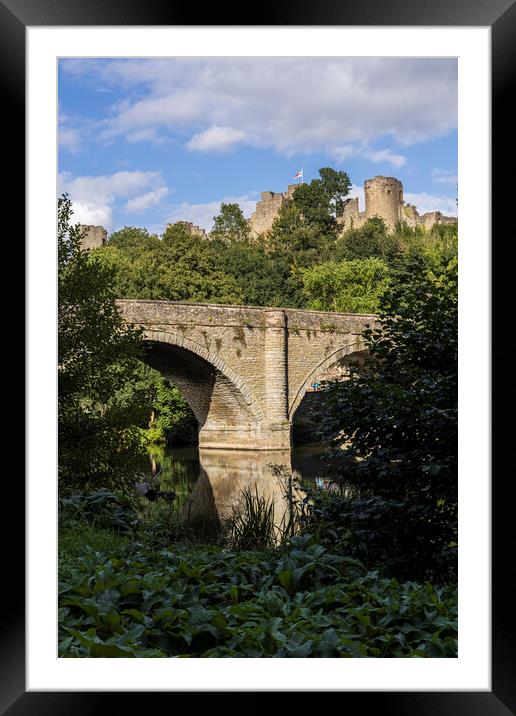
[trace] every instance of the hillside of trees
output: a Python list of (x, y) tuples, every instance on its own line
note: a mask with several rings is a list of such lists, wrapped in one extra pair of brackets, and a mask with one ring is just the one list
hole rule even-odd
[(319, 179), (298, 186), (291, 199), (283, 204), (268, 235), (251, 238), (247, 223), (238, 204), (222, 204), (209, 239), (190, 233), (186, 224), (180, 222), (167, 228), (162, 236), (152, 235), (145, 228), (127, 227), (112, 233), (106, 246), (94, 250), (91, 256), (113, 271), (115, 291), (118, 297), (303, 308), (344, 312), (369, 313), (378, 311), (381, 294), (404, 274), (415, 270), (418, 256), (420, 271), (441, 257), (453, 257), (457, 250), (457, 225), (437, 225), (431, 230), (400, 225), (390, 234), (381, 218), (370, 219), (364, 226), (342, 233), (338, 220), (351, 184), (346, 173), (323, 167)]

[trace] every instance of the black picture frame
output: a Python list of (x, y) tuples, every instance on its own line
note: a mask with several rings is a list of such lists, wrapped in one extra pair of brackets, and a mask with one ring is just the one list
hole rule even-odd
[[(17, 149), (15, 162), (10, 163), (9, 213), (14, 217), (17, 234), (21, 233), (21, 217), (25, 216), (24, 187), (25, 105), (25, 29), (30, 26), (125, 25), (221, 25), (293, 25), (490, 26), (492, 41), (492, 156), (493, 177), (502, 177), (504, 168), (513, 165), (516, 113), (511, 104), (514, 72), (516, 68), (516, 1), (507, 0), (336, 0), (314, 3), (290, 0), (253, 6), (253, 16), (243, 19), (240, 7), (233, 3), (206, 5), (201, 11), (198, 5), (157, 0), (0, 0), (0, 70), (3, 105), (4, 136)], [(477, 716), (505, 716), (516, 711), (516, 626), (512, 594), (507, 590), (515, 560), (510, 561), (512, 530), (511, 476), (507, 470), (507, 480), (493, 481), (492, 554), (493, 578), (492, 616), (492, 692), (341, 692), (341, 706), (365, 708), (384, 714), (419, 716)], [(0, 712), (14, 716), (41, 714), (90, 714), (119, 707), (120, 693), (25, 692), (24, 537), (24, 488), (17, 465), (16, 472), (9, 481), (9, 511), (15, 519), (8, 524), (3, 521), (4, 534), (2, 554), (5, 596), (9, 596), (3, 611), (0, 649)], [(503, 235), (506, 208), (513, 205), (514, 181), (501, 179), (492, 194), (492, 235)], [(508, 421), (500, 421), (493, 433), (493, 455), (502, 452), (504, 445), (510, 444)], [(505, 350), (491, 355), (498, 365), (493, 374), (493, 387), (512, 371)], [(493, 283), (492, 327), (494, 331), (502, 319), (499, 283)], [(137, 707), (152, 694), (130, 693), (132, 705)], [(511, 240), (507, 234), (504, 246)]]

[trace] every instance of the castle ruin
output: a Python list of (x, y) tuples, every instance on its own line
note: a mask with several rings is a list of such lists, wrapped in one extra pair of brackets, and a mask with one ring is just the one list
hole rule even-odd
[(250, 227), (251, 235), (255, 237), (261, 234), (267, 233), (271, 228), (274, 221), (281, 207), (286, 201), (291, 199), (294, 191), (299, 184), (290, 184), (285, 192), (270, 192), (272, 191), (261, 192), (261, 198), (256, 205), (256, 210), (251, 216), (248, 221)]
[[(403, 186), (400, 180), (393, 177), (376, 176), (364, 182), (365, 204), (365, 211), (359, 211), (359, 198), (350, 198), (346, 200), (343, 213), (337, 220), (342, 226), (342, 233), (352, 228), (360, 228), (369, 218), (378, 217), (383, 219), (389, 231), (393, 231), (398, 222), (404, 222), (411, 227), (421, 226), (428, 229), (435, 224), (452, 223), (457, 223), (457, 218), (443, 215), (440, 211), (433, 211), (420, 215), (415, 206), (405, 203), (403, 197)], [(256, 205), (256, 210), (249, 219), (251, 234), (255, 236), (266, 233), (270, 230), (275, 219), (282, 205), (292, 197), (298, 184), (289, 185), (286, 192), (262, 192), (260, 201)]]
[(91, 249), (105, 245), (107, 241), (107, 232), (105, 228), (101, 226), (87, 225), (80, 224), (79, 227), (83, 234), (80, 244), (82, 249)]
[[(360, 212), (358, 197), (345, 199), (343, 213), (337, 219), (343, 233), (351, 229), (362, 227), (366, 221), (374, 217), (382, 218), (389, 231), (393, 231), (399, 222), (403, 222), (412, 228), (419, 226), (429, 229), (436, 224), (457, 224), (457, 217), (443, 215), (441, 211), (431, 211), (420, 215), (415, 206), (404, 202), (402, 182), (394, 177), (376, 176), (364, 182), (365, 210)], [(284, 203), (292, 199), (295, 190), (300, 184), (290, 184), (285, 192), (276, 192), (268, 191), (262, 192), (255, 211), (248, 220), (251, 236), (255, 238), (267, 234), (271, 229), (274, 221)], [(107, 232), (102, 226), (80, 225), (85, 233), (81, 242), (82, 248), (89, 249), (105, 245), (107, 241)], [(190, 235), (209, 239), (210, 235), (202, 228), (186, 220), (166, 224), (165, 230), (171, 227), (180, 225), (186, 229)]]
[(400, 180), (393, 177), (377, 176), (364, 182), (365, 206), (365, 211), (359, 212), (359, 198), (350, 198), (345, 203), (343, 215), (337, 219), (342, 225), (344, 231), (354, 228), (359, 228), (368, 220), (374, 217), (379, 217), (383, 219), (389, 231), (393, 231), (398, 222), (403, 222), (412, 228), (419, 226), (429, 229), (435, 224), (456, 223), (458, 218), (444, 215), (439, 211), (428, 212), (420, 215), (415, 206), (405, 203), (403, 197), (403, 186)]

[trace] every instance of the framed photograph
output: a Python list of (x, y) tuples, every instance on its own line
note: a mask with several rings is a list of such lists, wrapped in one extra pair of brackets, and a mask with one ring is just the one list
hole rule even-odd
[[(1, 713), (85, 714), (102, 707), (97, 692), (339, 691), (347, 704), (371, 706), (392, 714), (507, 714), (516, 709), (514, 619), (502, 595), (503, 556), (511, 536), (501, 514), (505, 498), (491, 486), (490, 295), (491, 238), (511, 202), (509, 182), (491, 193), (491, 167), (498, 168), (512, 156), (514, 110), (506, 109), (515, 60), (516, 4), (507, 0), (486, 4), (370, 2), (345, 6), (259, 8), (252, 23), (236, 24), (227, 11), (208, 9), (200, 26), (195, 10), (166, 7), (160, 2), (67, 2), (0, 0), (2, 74), (9, 142), (26, 148), (26, 194), (11, 192), (17, 217), (26, 216), (27, 314), (27, 469), (25, 505), (20, 484), (14, 487), (13, 509), (19, 525), (6, 536), (14, 606), (6, 617), (2, 635), (0, 707)], [(94, 655), (119, 658), (79, 658), (85, 641), (58, 656), (57, 551), (57, 279), (56, 194), (69, 194), (92, 249), (105, 243), (100, 227), (112, 233), (139, 221), (152, 235), (186, 227), (203, 242), (218, 211), (223, 233), (223, 207), (236, 207), (258, 236), (268, 230), (295, 188), (316, 178), (324, 155), (339, 171), (352, 162), (360, 179), (346, 187), (348, 198), (335, 213), (345, 230), (359, 229), (367, 220), (380, 219), (389, 232), (401, 218), (413, 228), (459, 223), (459, 505), (458, 653), (441, 652), (426, 658), (385, 658), (373, 651), (342, 660), (336, 652), (280, 651), (250, 662), (239, 653), (228, 662), (219, 652), (173, 654), (209, 658), (126, 658), (172, 654), (98, 651)], [(196, 409), (200, 448), (235, 450), (235, 434), (248, 450), (261, 449), (250, 416), (260, 421), (267, 450), (291, 449), (291, 417), (307, 394), (318, 392), (321, 380), (334, 380), (335, 361), (312, 360), (310, 350), (344, 357), (363, 348), (339, 343), (339, 327), (317, 324), (328, 345), (314, 346), (313, 329), (299, 308), (267, 309), (264, 356), (271, 362), (262, 399), (259, 379), (248, 379), (245, 352), (257, 335), (250, 310), (256, 303), (229, 281), (217, 292), (184, 297), (197, 311), (214, 310), (198, 319), (198, 337), (183, 330), (183, 317), (155, 313), (155, 279), (142, 300), (121, 301), (128, 321), (142, 326), (159, 370), (164, 341), (179, 355), (196, 352), (194, 363), (173, 380), (184, 387), (190, 406), (203, 402), (187, 390), (207, 361), (218, 371), (210, 404)], [(233, 327), (231, 349), (242, 365), (241, 374), (224, 356), (216, 328), (230, 321), (222, 309), (229, 303), (247, 306), (240, 332)], [(220, 431), (225, 405), (246, 414), (233, 432)], [(214, 190), (208, 195), (195, 194), (197, 156)], [(342, 302), (338, 316), (376, 314), (376, 304), (361, 303), (357, 310)], [(225, 179), (235, 172), (238, 156), (240, 176), (257, 176), (239, 191)], [(354, 318), (346, 334), (356, 336), (370, 323)], [(350, 84), (346, 114), (339, 114), (339, 93)], [(348, 79), (333, 80), (339, 61), (347, 61)], [(171, 149), (179, 144), (192, 162), (182, 165)], [(330, 311), (315, 293), (309, 310)], [(306, 345), (293, 354), (298, 332), (307, 334)], [(285, 351), (290, 365), (300, 364), (300, 378), (282, 364)], [(227, 459), (205, 469), (231, 471)], [(222, 93), (228, 82), (227, 66), (236, 91)], [(279, 345), (287, 321), (289, 346)], [(170, 321), (181, 339), (168, 340)], [(23, 187), (22, 161), (14, 169)], [(337, 125), (341, 116), (350, 124), (344, 131)], [(144, 224), (149, 207), (157, 219)], [(414, 649), (398, 656), (426, 656)], [(278, 186), (280, 163), (286, 186)], [(491, 517), (491, 499), (501, 516)], [(167, 152), (177, 163), (167, 167)], [(274, 191), (264, 184), (269, 173)], [(318, 122), (318, 104), (326, 121)], [(59, 143), (66, 159), (58, 161)], [(77, 638), (71, 626), (69, 644)]]

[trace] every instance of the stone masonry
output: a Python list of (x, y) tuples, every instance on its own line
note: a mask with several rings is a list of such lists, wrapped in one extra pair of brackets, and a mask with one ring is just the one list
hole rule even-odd
[(266, 233), (270, 230), (275, 219), (281, 207), (292, 195), (298, 184), (289, 185), (286, 192), (272, 192), (270, 191), (262, 192), (260, 201), (256, 205), (256, 210), (248, 220), (252, 236), (255, 236)]
[[(342, 225), (342, 231), (360, 227), (370, 218), (377, 216), (384, 220), (390, 232), (399, 221), (404, 221), (411, 227), (420, 226), (431, 228), (434, 224), (451, 223), (457, 223), (456, 217), (445, 216), (440, 211), (434, 211), (419, 215), (415, 207), (403, 201), (403, 186), (400, 180), (393, 177), (377, 176), (364, 182), (365, 202), (365, 211), (359, 211), (359, 198), (351, 198), (346, 200), (343, 216), (338, 220)], [(267, 233), (271, 228), (275, 218), (284, 202), (291, 198), (297, 184), (289, 185), (286, 192), (262, 192), (260, 201), (256, 204), (256, 211), (248, 218), (252, 236)]]
[(105, 245), (107, 241), (107, 231), (102, 226), (84, 225), (79, 225), (81, 230), (85, 232), (81, 242), (81, 247), (84, 249), (90, 249)]
[(364, 182), (365, 204), (365, 211), (360, 213), (358, 198), (348, 199), (345, 205), (343, 214), (340, 220), (344, 231), (362, 226), (368, 219), (378, 216), (384, 220), (390, 232), (398, 222), (405, 222), (411, 227), (420, 226), (431, 228), (434, 224), (451, 223), (457, 223), (457, 218), (443, 215), (440, 211), (428, 212), (420, 216), (414, 206), (403, 202), (403, 186), (400, 180), (393, 177), (377, 176)]
[(272, 450), (290, 449), (292, 420), (306, 392), (315, 381), (335, 366), (342, 372), (349, 358), (363, 356), (364, 346), (362, 334), (366, 326), (374, 323), (375, 316), (285, 309), (137, 300), (119, 300), (118, 304), (127, 323), (142, 326), (148, 347), (147, 361), (178, 386), (193, 410), (199, 425), (199, 444), (201, 448)]

